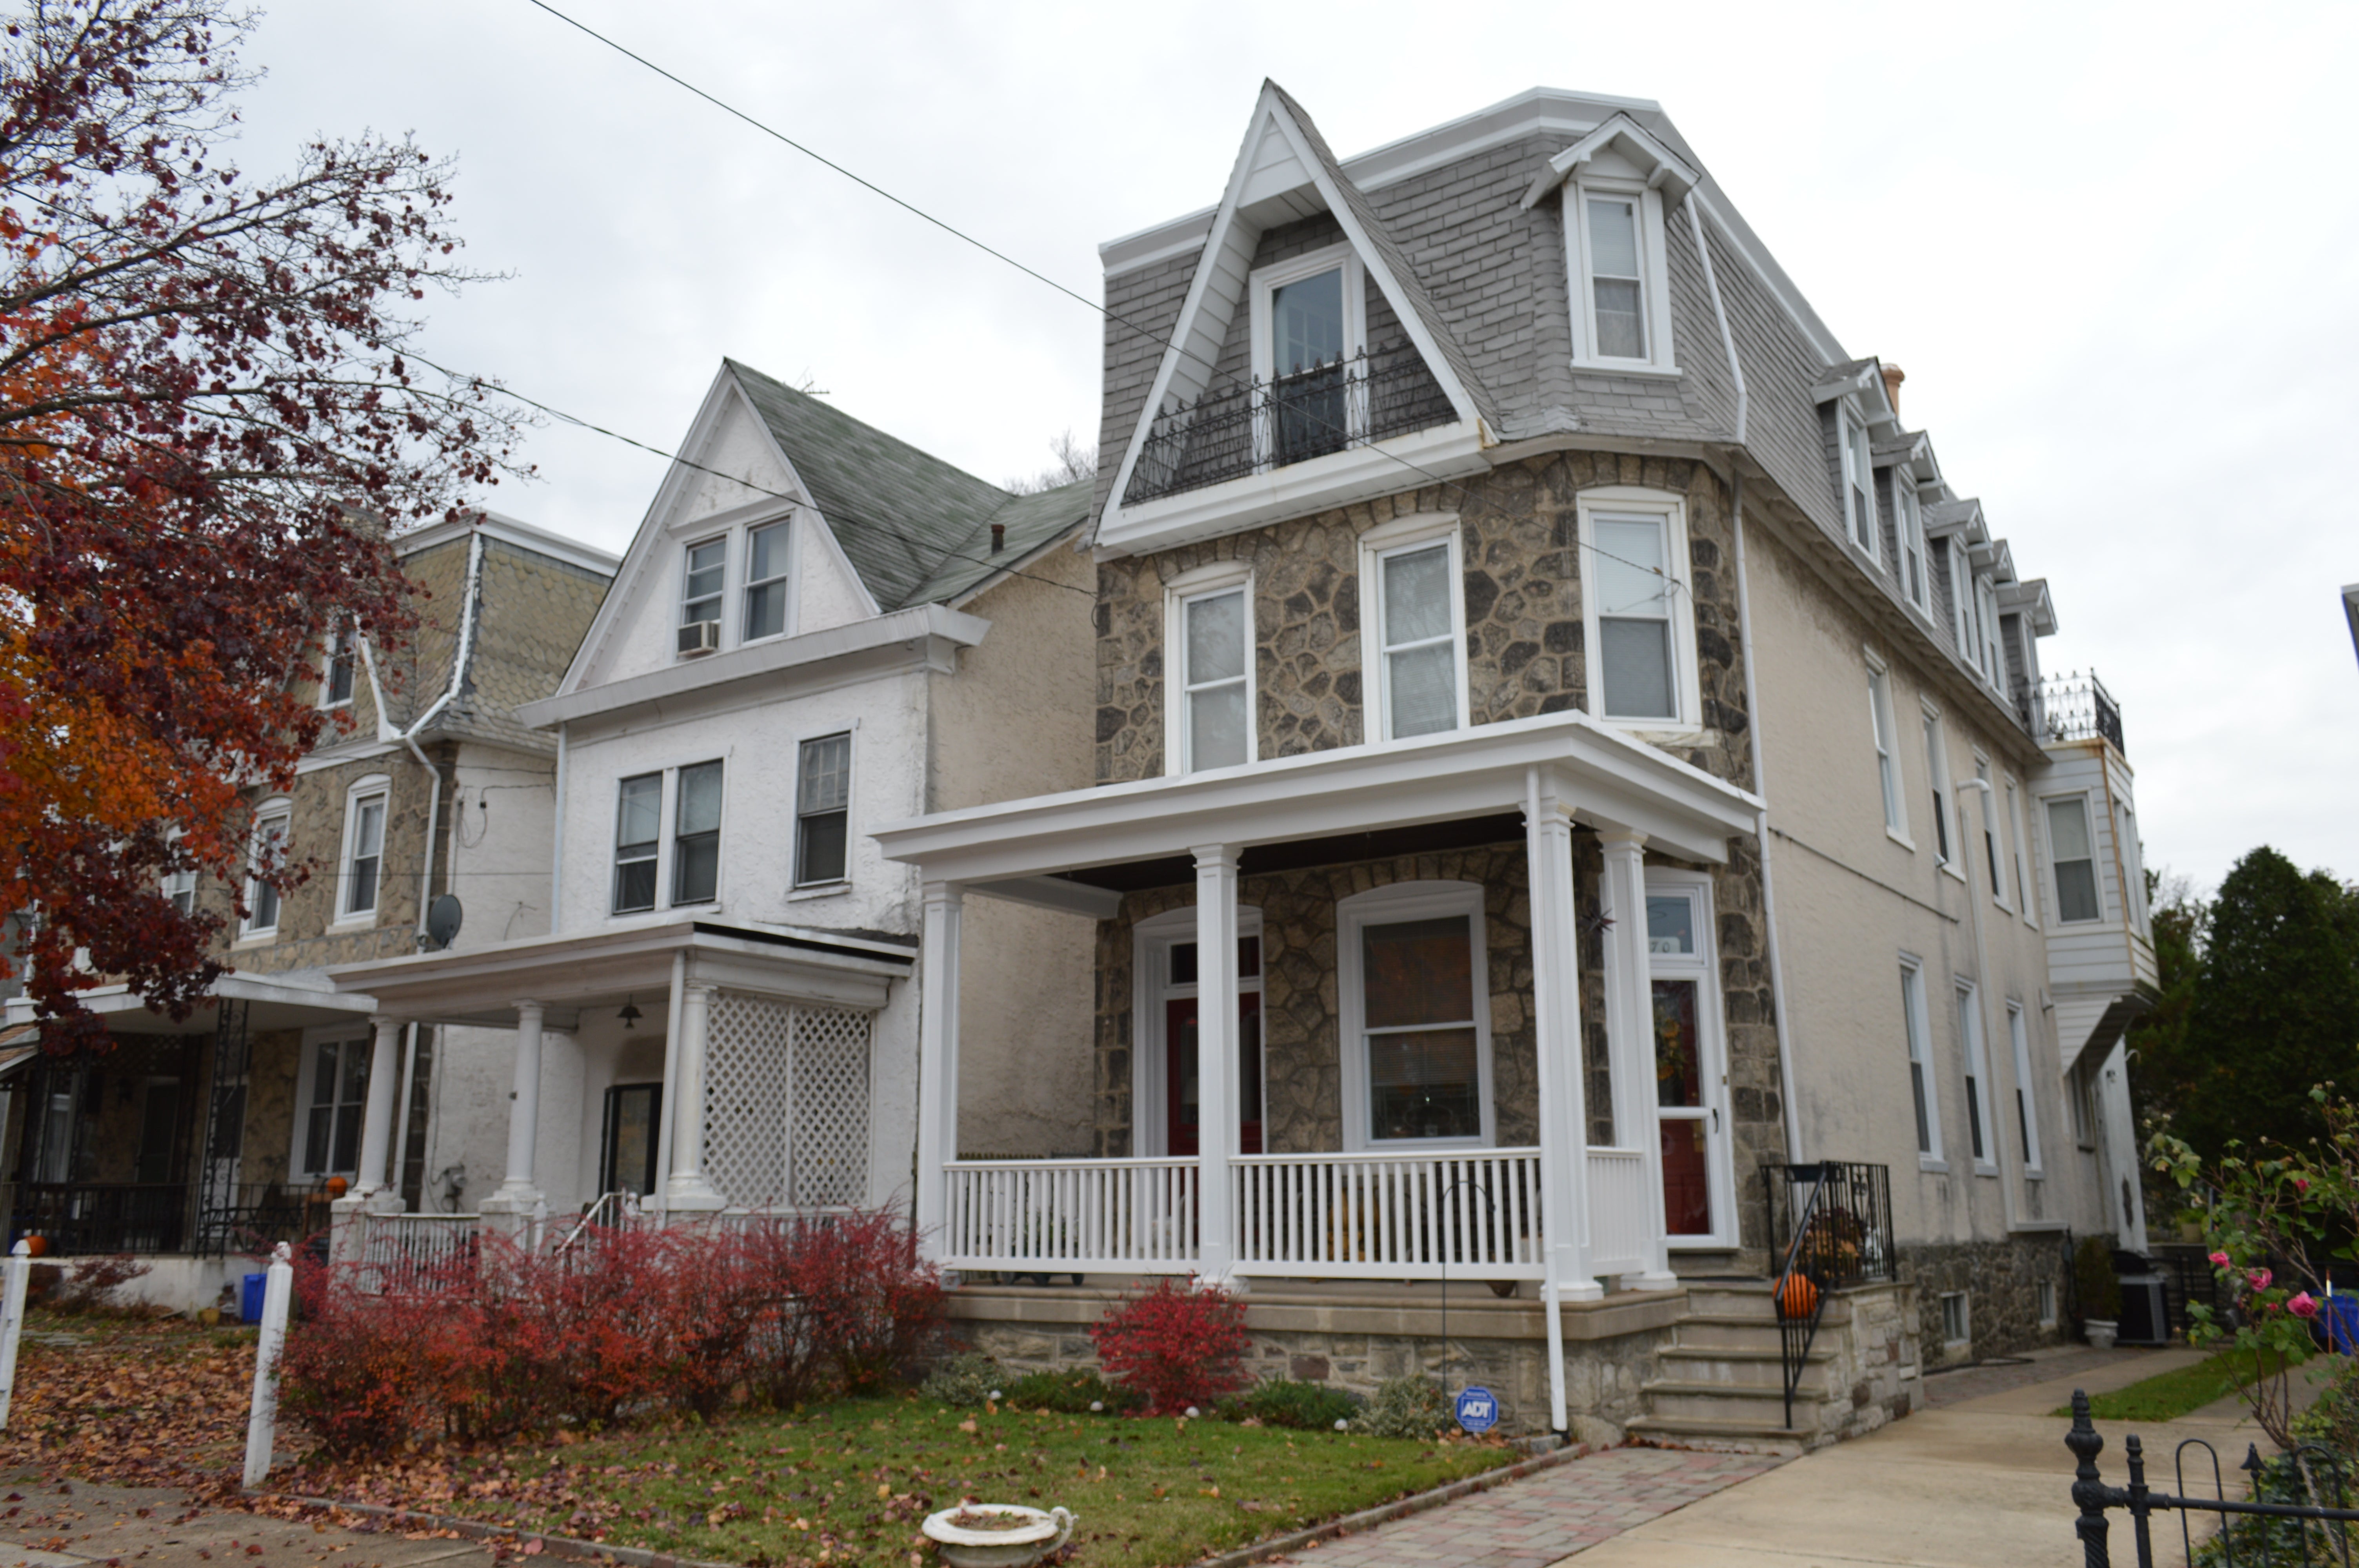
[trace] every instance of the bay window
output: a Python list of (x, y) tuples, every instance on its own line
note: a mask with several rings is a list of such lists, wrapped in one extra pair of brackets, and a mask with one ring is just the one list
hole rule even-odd
[(2057, 917), (2060, 923), (2094, 922), (2104, 918), (2097, 878), (2094, 847), (2086, 795), (2055, 797), (2045, 802), (2048, 816), (2050, 860), (2057, 895)]

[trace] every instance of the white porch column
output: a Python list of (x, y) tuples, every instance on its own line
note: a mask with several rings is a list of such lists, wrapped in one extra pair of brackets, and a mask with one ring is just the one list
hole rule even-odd
[(957, 1154), (959, 1008), (963, 888), (954, 882), (930, 881), (924, 884), (920, 954), (919, 1076), (913, 1219), (920, 1255), (939, 1262), (948, 1252), (946, 1166)]
[(1230, 845), (1194, 847), (1198, 962), (1199, 1274), (1207, 1284), (1234, 1285), (1232, 1163), (1238, 1151), (1239, 998), (1236, 849)]
[(1608, 827), (1599, 834), (1603, 851), (1605, 913), (1613, 922), (1607, 932), (1608, 1038), (1615, 1099), (1614, 1113), (1617, 1143), (1641, 1152), (1647, 1199), (1646, 1269), (1624, 1281), (1628, 1287), (1643, 1291), (1676, 1289), (1680, 1281), (1669, 1266), (1654, 1058), (1653, 1008), (1643, 856), (1645, 834)]
[(1527, 777), (1526, 823), (1532, 943), (1544, 1278), (1542, 1289), (1548, 1333), (1551, 1429), (1564, 1432), (1568, 1423), (1560, 1303), (1602, 1299), (1603, 1288), (1590, 1271), (1585, 1159), (1585, 1089), (1579, 1015), (1578, 959), (1570, 809), (1551, 794), (1544, 797), (1536, 773)]
[(389, 1189), (389, 1164), (400, 1071), (400, 1022), (380, 1014), (371, 1018), (374, 1038), (355, 1196), (372, 1200)]
[(703, 1173), (706, 1062), (709, 1044), (711, 996), (715, 988), (711, 982), (690, 979), (682, 986), (679, 1035), (675, 1045), (678, 1095), (672, 1116), (672, 1167), (667, 1182), (667, 1208), (670, 1211), (711, 1212), (726, 1207), (726, 1198), (710, 1184)]
[(528, 1217), (543, 1197), (535, 1182), (538, 1100), (541, 1073), (544, 1004), (531, 999), (513, 1003), (517, 1018), (505, 1180), (495, 1193), (481, 1206), (484, 1212)]

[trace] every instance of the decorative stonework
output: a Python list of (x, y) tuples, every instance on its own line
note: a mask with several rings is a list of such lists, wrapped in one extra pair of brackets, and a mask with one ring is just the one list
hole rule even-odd
[[(1913, 1281), (1917, 1292), (1918, 1331), (1929, 1359), (1984, 1357), (2060, 1342), (2063, 1338), (2062, 1308), (2069, 1288), (2069, 1253), (2060, 1238), (2032, 1236), (1993, 1241), (1901, 1244), (1902, 1275)], [(1941, 1296), (1958, 1291), (1968, 1294), (1971, 1346), (1966, 1351), (1944, 1350)], [(2043, 1280), (2053, 1286), (2059, 1321), (2044, 1326), (2039, 1322), (2038, 1285)]]
[(1733, 548), (1725, 487), (1707, 467), (1691, 460), (1571, 451), (1539, 457), (1447, 486), (1433, 486), (1144, 557), (1108, 560), (1099, 566), (1097, 777), (1106, 784), (1151, 777), (1164, 771), (1165, 583), (1208, 563), (1245, 560), (1254, 569), (1259, 755), (1266, 759), (1357, 744), (1365, 737), (1360, 632), (1359, 536), (1378, 524), (1418, 514), (1456, 514), (1462, 532), (1471, 717), (1478, 725), (1583, 707), (1586, 698), (1576, 499), (1580, 491), (1603, 485), (1637, 485), (1676, 492), (1686, 499), (1703, 732), (1675, 753), (1715, 775), (1749, 786), (1750, 767), (1733, 573), (1724, 568)]

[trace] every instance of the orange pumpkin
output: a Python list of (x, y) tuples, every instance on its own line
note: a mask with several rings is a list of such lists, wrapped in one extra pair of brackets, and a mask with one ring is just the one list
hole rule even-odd
[(349, 1184), (344, 1176), (330, 1176), (325, 1183), (326, 1189), (332, 1199), (340, 1199), (348, 1189)]
[(1819, 1292), (1816, 1284), (1801, 1273), (1792, 1273), (1778, 1287), (1777, 1298), (1780, 1316), (1788, 1319), (1801, 1319), (1810, 1317), (1817, 1307)]
[(45, 1256), (49, 1249), (49, 1242), (45, 1237), (38, 1235), (30, 1235), (23, 1238), (27, 1245), (28, 1257), (35, 1258)]

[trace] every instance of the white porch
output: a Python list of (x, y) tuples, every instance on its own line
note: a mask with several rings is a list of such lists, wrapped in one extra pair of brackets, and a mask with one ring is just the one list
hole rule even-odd
[[(921, 1247), (951, 1268), (1041, 1273), (1185, 1274), (1236, 1285), (1257, 1279), (1535, 1281), (1547, 1306), (1601, 1298), (1610, 1280), (1641, 1290), (1672, 1289), (1658, 1117), (1645, 849), (1651, 845), (1687, 862), (1725, 863), (1730, 835), (1753, 831), (1756, 802), (1745, 793), (1578, 714), (1566, 714), (943, 814), (884, 827), (875, 835), (889, 857), (919, 867), (926, 888), (916, 1207)], [(1486, 1104), (1480, 1138), (1343, 1139), (1343, 1148), (1249, 1153), (1239, 1139), (1239, 943), (1243, 864), (1359, 836), (1520, 819), (1528, 890), (1537, 1139), (1501, 1145)], [(1096, 873), (1139, 866), (1193, 877), (1196, 1152), (1113, 1158), (1009, 1161), (957, 1158), (958, 1064), (966, 1048), (1020, 1049), (1020, 1042), (964, 1040), (958, 1017), (961, 920), (968, 895), (1004, 898), (1111, 920), (1120, 909), (1122, 878)], [(1604, 1019), (1613, 1105), (1585, 1103), (1573, 840), (1576, 823), (1594, 830), (1603, 857)], [(1593, 1145), (1587, 1130), (1609, 1123), (1613, 1140)]]

